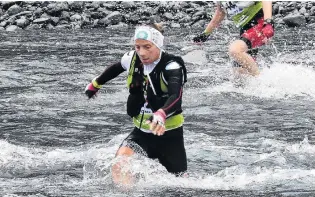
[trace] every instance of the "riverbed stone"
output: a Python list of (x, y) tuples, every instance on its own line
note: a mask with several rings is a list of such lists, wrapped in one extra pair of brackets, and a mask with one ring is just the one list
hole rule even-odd
[(9, 16), (17, 14), (23, 11), (23, 9), (18, 5), (15, 4), (11, 6), (7, 11), (7, 13)]
[(22, 29), (18, 27), (19, 26), (14, 25), (10, 25), (6, 27), (6, 31), (14, 31)]
[(304, 26), (306, 24), (306, 20), (305, 17), (300, 14), (290, 14), (283, 18), (283, 20), (285, 23), (287, 25), (291, 27), (298, 26)]
[(29, 23), (29, 22), (24, 16), (23, 18), (17, 19), (15, 22), (17, 26), (22, 28), (26, 27)]
[[(196, 27), (204, 26), (209, 22), (215, 11), (216, 3), (207, 1), (200, 2), (188, 1), (105, 1), (31, 1), (16, 1), (10, 2), (2, 1), (0, 4), (0, 27), (6, 27), (10, 25), (15, 25), (24, 29), (28, 26), (34, 24), (39, 24), (40, 28), (52, 29), (48, 24), (55, 26), (70, 28), (77, 28), (86, 26), (108, 28), (106, 27), (117, 28), (123, 24), (132, 25), (149, 22), (150, 16), (159, 16), (158, 22), (164, 22), (170, 27)], [(310, 1), (306, 2), (286, 1), (273, 2), (273, 16), (277, 24), (285, 24), (290, 27), (297, 26), (303, 26), (307, 24), (315, 23), (312, 17), (315, 16), (315, 2)], [(227, 25), (223, 21), (222, 26)]]

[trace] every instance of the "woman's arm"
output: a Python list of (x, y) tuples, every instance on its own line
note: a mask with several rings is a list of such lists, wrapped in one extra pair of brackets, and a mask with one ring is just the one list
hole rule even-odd
[(118, 62), (106, 68), (104, 72), (99, 76), (96, 78), (96, 82), (100, 85), (102, 85), (118, 76), (120, 74), (126, 70), (122, 67), (121, 62)]
[(168, 65), (172, 64), (171, 68), (169, 68), (169, 70), (167, 65), (166, 70), (163, 74), (168, 84), (167, 86), (168, 88), (168, 93), (169, 97), (162, 108), (161, 109), (165, 112), (166, 116), (170, 115), (171, 114), (180, 109), (181, 109), (182, 100), (183, 84), (183, 70), (181, 66), (177, 63), (173, 62)]
[(269, 19), (273, 18), (272, 17), (272, 1), (262, 1), (262, 4), (264, 16), (264, 20)]
[(214, 29), (218, 27), (223, 20), (225, 18), (226, 14), (224, 10), (218, 2), (217, 7), (215, 13), (209, 24), (207, 26), (205, 30), (206, 35), (207, 34), (210, 34)]

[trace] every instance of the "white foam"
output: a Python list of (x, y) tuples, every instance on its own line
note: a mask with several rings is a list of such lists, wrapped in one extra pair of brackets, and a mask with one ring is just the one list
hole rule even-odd
[(242, 88), (238, 88), (233, 85), (233, 82), (229, 81), (214, 87), (208, 91), (217, 93), (224, 92), (235, 92), (243, 94), (249, 96), (253, 96), (263, 98), (274, 98), (278, 99), (283, 98), (287, 98), (299, 96), (305, 97), (314, 100), (315, 98), (315, 69), (301, 65), (292, 65), (284, 63), (273, 63), (270, 68), (265, 67), (261, 70), (261, 74), (257, 77), (251, 77), (247, 78), (246, 85)]

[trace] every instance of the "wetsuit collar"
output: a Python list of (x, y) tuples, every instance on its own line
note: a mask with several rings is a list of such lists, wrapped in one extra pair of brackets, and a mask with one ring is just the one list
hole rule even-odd
[(149, 75), (153, 70), (158, 63), (160, 62), (163, 50), (161, 48), (159, 58), (157, 60), (150, 64), (144, 64), (144, 73), (145, 75)]

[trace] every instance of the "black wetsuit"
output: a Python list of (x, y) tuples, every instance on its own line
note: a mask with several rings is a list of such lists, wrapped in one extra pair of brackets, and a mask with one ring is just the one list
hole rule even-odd
[[(177, 175), (187, 171), (187, 162), (183, 134), (183, 126), (178, 127), (178, 128), (166, 131), (163, 136), (157, 136), (151, 133), (147, 133), (142, 131), (136, 127), (134, 129), (121, 144), (121, 146), (126, 146), (132, 148), (136, 152), (140, 152), (144, 151), (149, 158), (157, 158), (162, 165), (165, 166), (168, 171)], [(182, 112), (181, 106), (182, 100), (183, 83), (186, 72), (184, 67), (180, 67), (182, 68), (167, 70), (163, 70), (164, 77), (167, 82), (168, 94), (168, 98), (160, 109), (164, 110), (167, 116), (173, 114), (178, 114)], [(97, 83), (101, 85), (116, 77), (120, 74), (125, 71), (124, 67), (118, 62), (108, 67), (100, 76), (96, 78)], [(159, 81), (154, 81), (154, 77), (150, 74), (153, 84), (159, 84)], [(137, 150), (136, 146), (141, 146), (142, 151)]]

